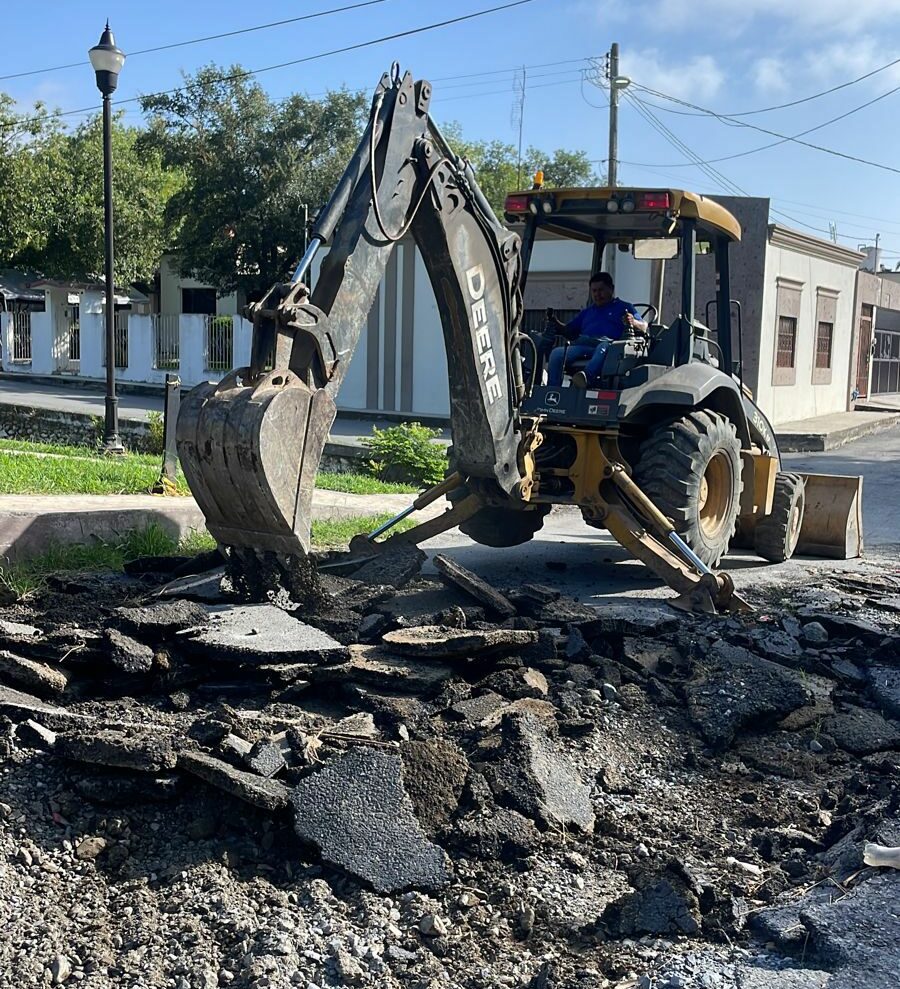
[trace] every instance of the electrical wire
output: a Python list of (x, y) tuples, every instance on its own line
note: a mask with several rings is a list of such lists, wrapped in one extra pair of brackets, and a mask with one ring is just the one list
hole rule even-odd
[[(471, 13), (376, 38), (324, 52), (255, 69), (245, 70), (217, 77), (212, 81), (219, 82), (226, 82), (255, 76), (272, 71), (366, 48), (382, 43), (416, 35), (478, 18), (493, 13), (513, 8), (534, 2), (534, 0), (513, 0), (507, 3)], [(31, 124), (87, 112), (95, 112), (100, 108), (95, 105), (68, 111), (59, 111), (0, 125), (7, 129), (27, 126)], [(175, 94), (186, 90), (190, 86), (180, 86), (171, 89), (115, 101), (117, 106), (139, 102), (144, 99)]]
[[(126, 53), (129, 58), (151, 53), (232, 37), (348, 11), (385, 2), (387, 0), (362, 0), (353, 4), (277, 21), (179, 42), (172, 43)], [(31, 70), (4, 75), (0, 75), (0, 81), (15, 79), (78, 67), (84, 67), (85, 63), (82, 59), (78, 62)]]
[[(633, 87), (643, 92), (701, 111), (705, 114), (726, 123), (760, 132), (779, 139), (776, 144), (790, 142), (837, 157), (898, 174), (900, 174), (900, 168), (873, 161), (799, 139), (799, 136), (790, 136), (715, 112), (645, 86), (632, 82)], [(831, 123), (858, 111), (898, 91), (898, 87), (828, 122)], [(717, 161), (738, 157), (764, 149), (760, 148), (724, 159), (713, 159)]]
[[(722, 115), (731, 118), (738, 118), (772, 112), (796, 106), (807, 103), (854, 85), (886, 70), (900, 64), (900, 57), (862, 75), (822, 91), (803, 98), (772, 106), (748, 111), (736, 112)], [(704, 110), (699, 112), (678, 110), (672, 108), (658, 107), (669, 112), (685, 116), (703, 116), (707, 114)]]

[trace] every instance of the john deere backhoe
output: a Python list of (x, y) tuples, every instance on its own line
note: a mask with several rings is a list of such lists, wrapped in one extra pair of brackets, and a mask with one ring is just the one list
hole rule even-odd
[[(511, 546), (531, 539), (554, 504), (577, 505), (590, 525), (605, 529), (679, 593), (685, 606), (709, 610), (742, 607), (728, 575), (714, 570), (734, 538), (750, 544), (767, 560), (785, 560), (797, 549), (844, 558), (861, 552), (860, 480), (782, 473), (774, 432), (744, 386), (730, 331), (714, 335), (694, 318), (695, 252), (699, 243), (714, 254), (717, 268), (716, 326), (733, 326), (728, 261), (730, 244), (740, 239), (739, 224), (720, 204), (683, 191), (639, 189), (535, 189), (513, 194), (506, 201), (507, 228), (494, 215), (469, 164), (454, 154), (429, 115), (430, 84), (392, 70), (379, 81), (362, 141), (312, 231), (311, 242), (290, 283), (276, 285), (251, 311), (254, 326), (251, 365), (193, 390), (181, 405), (177, 447), (188, 480), (213, 536), (244, 567), (281, 566), (287, 575), (309, 550), (312, 490), (341, 384), (394, 245), (410, 231), (427, 268), (440, 313), (447, 353), (453, 442), (450, 477), (415, 501), (419, 508), (447, 494), (452, 509), (383, 543), (364, 539), (360, 558), (400, 542), (419, 542), (454, 526), (485, 545)], [(523, 292), (536, 233), (541, 230), (593, 244), (595, 271), (608, 244), (623, 245), (637, 257), (681, 257), (680, 315), (665, 326), (653, 305), (644, 306), (649, 332), (611, 343), (596, 387), (544, 386), (535, 341), (522, 331)], [(303, 280), (318, 250), (328, 247), (311, 295)]]

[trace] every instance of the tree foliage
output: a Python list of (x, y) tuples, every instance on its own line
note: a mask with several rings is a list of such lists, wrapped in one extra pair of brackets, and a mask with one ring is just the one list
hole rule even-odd
[(366, 102), (361, 95), (344, 91), (332, 92), (319, 101), (299, 94), (274, 103), (259, 84), (235, 66), (227, 71), (209, 65), (188, 79), (178, 92), (144, 98), (141, 103), (151, 120), (141, 145), (160, 153), (167, 166), (183, 170), (187, 181), (168, 203), (167, 217), (182, 274), (195, 277), (225, 293), (240, 288), (253, 298), (287, 275), (298, 262), (304, 243), (304, 204), (312, 215), (327, 201), (358, 141)]
[[(37, 270), (49, 277), (77, 280), (97, 280), (105, 270), (102, 117), (97, 114), (72, 131), (65, 131), (38, 106), (28, 117), (12, 113), (12, 101), (3, 95), (0, 99), (0, 259), (7, 265)], [(123, 125), (120, 118), (114, 120), (112, 131), (115, 279), (119, 285), (151, 280), (165, 245), (164, 217), (166, 201), (180, 183), (180, 174), (164, 167), (160, 154), (137, 149), (141, 129)]]

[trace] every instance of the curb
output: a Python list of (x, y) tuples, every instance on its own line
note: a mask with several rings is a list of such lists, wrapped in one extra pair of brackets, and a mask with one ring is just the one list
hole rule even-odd
[(779, 448), (782, 453), (824, 452), (838, 448), (854, 440), (889, 429), (900, 423), (900, 413), (894, 413), (876, 421), (870, 421), (843, 428), (820, 433), (781, 433), (776, 429), (776, 436)]
[[(119, 540), (128, 533), (155, 524), (172, 537), (180, 540), (192, 532), (206, 529), (203, 514), (193, 498), (144, 495), (99, 495), (95, 496), (0, 496), (0, 560), (17, 561), (44, 554), (53, 545), (75, 545)], [(358, 495), (315, 489), (313, 503), (313, 519), (334, 519), (398, 513), (410, 505), (416, 495)], [(446, 510), (448, 504), (443, 498), (417, 515), (423, 521)]]

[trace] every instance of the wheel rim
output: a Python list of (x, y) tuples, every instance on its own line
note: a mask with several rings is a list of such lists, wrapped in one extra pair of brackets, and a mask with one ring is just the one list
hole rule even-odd
[(787, 550), (792, 554), (798, 542), (802, 520), (803, 510), (802, 503), (798, 502), (792, 506), (788, 521), (787, 538)]
[(720, 537), (730, 517), (733, 497), (733, 488), (732, 465), (726, 453), (719, 451), (709, 461), (701, 479), (698, 499), (700, 528), (707, 539), (714, 540)]

